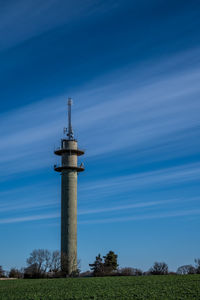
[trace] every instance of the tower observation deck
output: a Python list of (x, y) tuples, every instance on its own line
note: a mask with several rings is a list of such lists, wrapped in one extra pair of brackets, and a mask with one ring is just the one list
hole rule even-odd
[(84, 154), (83, 150), (78, 149), (77, 140), (75, 140), (72, 128), (71, 119), (71, 109), (72, 101), (70, 97), (68, 100), (68, 127), (65, 131), (67, 137), (61, 140), (61, 147), (55, 150), (54, 154), (61, 157), (61, 165), (54, 165), (54, 170), (61, 173), (61, 266), (62, 270), (69, 276), (77, 270), (77, 173), (84, 171), (84, 164), (78, 165), (78, 157)]

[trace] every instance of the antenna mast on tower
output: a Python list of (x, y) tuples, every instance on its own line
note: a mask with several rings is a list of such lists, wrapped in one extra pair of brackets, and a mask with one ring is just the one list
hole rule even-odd
[(74, 135), (71, 122), (71, 111), (72, 99), (70, 98), (68, 98), (68, 126), (67, 135), (69, 140), (73, 140), (74, 139)]

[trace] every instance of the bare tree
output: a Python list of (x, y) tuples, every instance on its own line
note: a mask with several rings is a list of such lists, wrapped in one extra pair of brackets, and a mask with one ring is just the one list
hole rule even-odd
[(44, 274), (38, 273), (38, 265), (36, 264), (32, 264), (30, 265), (26, 268), (24, 270), (24, 278), (39, 278), (43, 276), (44, 276)]
[(61, 271), (61, 259), (60, 252), (58, 251), (53, 251), (51, 256), (50, 269), (52, 272), (57, 273)]
[(30, 255), (30, 256), (27, 260), (28, 267), (31, 267), (32, 265), (32, 269), (36, 271), (37, 273), (41, 275), (46, 273), (50, 266), (51, 258), (51, 254), (48, 250), (40, 249), (36, 249), (35, 251), (34, 249)]
[(80, 272), (80, 260), (76, 261), (76, 256), (69, 257), (65, 254), (66, 253), (62, 254), (58, 251), (55, 251), (51, 252), (47, 250), (41, 249), (36, 249), (38, 250), (33, 250), (30, 256), (27, 260), (27, 264), (28, 266), (25, 270), (24, 275), (26, 278), (49, 277), (68, 277), (66, 276), (74, 277), (78, 276)]
[(0, 278), (6, 277), (5, 276), (5, 271), (4, 271), (2, 266), (0, 266)]
[(200, 258), (196, 258), (198, 259), (195, 259), (195, 263), (196, 271), (197, 274), (200, 274)]
[(19, 278), (17, 279), (22, 278), (23, 278), (23, 270), (19, 270), (15, 268), (11, 268), (9, 272), (9, 278)]
[(182, 265), (184, 266), (180, 266), (177, 270), (177, 274), (183, 275), (188, 274), (195, 274), (196, 272), (196, 270), (194, 266), (190, 265)]
[(134, 268), (134, 276), (142, 276), (143, 275), (143, 271), (140, 269)]
[(152, 268), (150, 268), (149, 272), (151, 273), (149, 274), (156, 275), (164, 275), (168, 274), (168, 265), (164, 262), (155, 262)]
[(200, 258), (195, 258), (194, 263), (195, 261), (195, 265), (196, 273), (199, 274), (200, 274)]

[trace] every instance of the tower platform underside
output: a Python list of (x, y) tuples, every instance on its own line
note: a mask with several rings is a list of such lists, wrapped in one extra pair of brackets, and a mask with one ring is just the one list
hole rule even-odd
[(62, 154), (67, 153), (69, 155), (74, 154), (78, 156), (80, 156), (84, 154), (84, 151), (79, 149), (69, 149), (59, 148), (55, 150), (54, 153), (55, 155), (62, 156)]
[(83, 172), (85, 169), (83, 167), (77, 166), (78, 167), (72, 166), (56, 166), (58, 165), (54, 166), (54, 170), (58, 172), (62, 172), (64, 170), (70, 170), (78, 172)]

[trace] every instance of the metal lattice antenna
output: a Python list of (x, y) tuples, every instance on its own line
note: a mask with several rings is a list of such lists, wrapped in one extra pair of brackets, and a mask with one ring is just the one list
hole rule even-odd
[(69, 140), (73, 140), (74, 138), (73, 129), (72, 131), (71, 116), (71, 111), (72, 99), (70, 98), (68, 98), (68, 126), (67, 135), (69, 139)]

